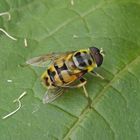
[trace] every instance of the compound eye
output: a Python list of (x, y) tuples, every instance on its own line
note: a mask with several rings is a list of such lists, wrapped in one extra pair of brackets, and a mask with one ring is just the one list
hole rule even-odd
[(101, 64), (103, 63), (103, 57), (100, 53), (96, 53), (98, 54), (95, 54), (95, 60), (98, 67), (102, 65)]
[(98, 67), (102, 64), (103, 60), (103, 58), (102, 54), (101, 54), (99, 49), (95, 47), (90, 47), (91, 54), (96, 63)]

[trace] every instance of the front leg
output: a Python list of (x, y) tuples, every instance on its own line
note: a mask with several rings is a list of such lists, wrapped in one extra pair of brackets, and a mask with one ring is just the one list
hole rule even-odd
[(102, 76), (96, 72), (95, 71), (91, 71), (90, 74), (94, 76), (98, 77), (104, 80), (104, 77)]

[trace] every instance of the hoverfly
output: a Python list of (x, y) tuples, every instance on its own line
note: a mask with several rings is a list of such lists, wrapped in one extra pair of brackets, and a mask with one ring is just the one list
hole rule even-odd
[[(102, 48), (100, 51), (98, 48), (94, 47), (91, 47), (87, 49), (82, 49), (77, 51), (73, 51), (61, 53), (53, 53), (44, 55), (37, 57), (35, 57), (27, 61), (26, 63), (34, 66), (43, 67), (47, 67), (48, 64), (48, 66), (47, 70), (42, 74), (41, 79), (43, 82), (48, 88), (43, 99), (43, 102), (46, 103), (50, 103), (62, 94), (66, 88), (76, 88), (83, 87), (86, 97), (88, 97), (88, 94), (86, 90), (85, 85), (87, 82), (85, 78), (83, 77), (86, 73), (90, 73), (99, 77), (104, 78), (93, 70), (97, 67), (101, 66), (101, 65), (103, 61), (103, 52)], [(49, 63), (49, 64), (46, 63), (50, 62)], [(79, 82), (79, 83), (76, 82), (80, 81)]]

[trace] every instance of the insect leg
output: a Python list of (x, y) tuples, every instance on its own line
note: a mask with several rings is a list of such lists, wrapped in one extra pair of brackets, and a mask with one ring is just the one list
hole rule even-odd
[(88, 100), (88, 104), (90, 108), (91, 106), (92, 101), (91, 98), (89, 96), (89, 95), (86, 89), (85, 84), (87, 83), (86, 78), (85, 80), (82, 76), (82, 78), (80, 78), (81, 83), (85, 83), (83, 85), (83, 89), (86, 97)]
[(87, 91), (85, 87), (86, 82), (87, 83), (86, 79), (82, 77), (82, 78), (79, 79), (81, 83), (78, 85), (77, 86), (77, 87), (81, 86), (80, 87), (82, 86), (86, 97), (88, 98), (89, 96)]
[[(78, 80), (80, 80), (80, 83), (79, 84), (71, 85), (62, 85), (59, 87), (68, 88), (78, 88), (83, 87), (85, 94), (86, 97), (88, 97), (88, 94), (86, 90), (85, 85), (87, 82), (85, 78), (82, 77)], [(58, 86), (58, 85), (57, 84), (57, 86)]]
[(88, 103), (90, 107), (91, 105), (91, 100), (89, 96), (85, 86), (87, 82), (85, 78), (82, 77), (78, 80), (80, 80), (80, 83), (76, 85), (68, 85), (62, 86), (60, 87), (67, 88), (78, 88), (83, 87), (84, 92), (87, 99), (88, 99)]
[(57, 85), (58, 87), (69, 88), (79, 88), (84, 86), (87, 82), (84, 78), (80, 78), (79, 81), (80, 79), (80, 83), (79, 84), (67, 85), (59, 85), (61, 86)]
[(104, 80), (104, 77), (96, 72), (95, 71), (91, 71), (90, 74), (94, 76), (96, 76)]

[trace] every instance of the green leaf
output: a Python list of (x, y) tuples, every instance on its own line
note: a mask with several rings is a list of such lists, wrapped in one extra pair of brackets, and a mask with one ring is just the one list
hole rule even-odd
[[(11, 20), (7, 22), (7, 16), (0, 16), (0, 28), (4, 29), (11, 35), (17, 38), (17, 41), (11, 40), (0, 31), (0, 116), (1, 118), (16, 108), (18, 104), (13, 104), (13, 100), (19, 97), (23, 91), (27, 91), (27, 95), (21, 100), (22, 106), (18, 112), (12, 116), (4, 120), (0, 118), (0, 140), (39, 140), (37, 139), (45, 140), (69, 139), (76, 140), (136, 140), (140, 139), (140, 65), (140, 0), (73, 0), (75, 4), (71, 5), (71, 0), (8, 0), (5, 1), (1, 0), (0, 8), (0, 12), (10, 11), (11, 16)], [(42, 103), (42, 98), (46, 90), (40, 82), (40, 76), (45, 69), (38, 68), (34, 68), (30, 66), (22, 66), (28, 59), (45, 53), (75, 50), (91, 47), (89, 46), (95, 46), (103, 49), (106, 53), (103, 65), (96, 70), (105, 77), (105, 81), (88, 75), (86, 77), (88, 81), (86, 88), (92, 101), (92, 108), (89, 108), (87, 99), (85, 97), (82, 89), (72, 89), (68, 91), (62, 96), (52, 103), (47, 105)], [(24, 38), (27, 38), (28, 47), (24, 47)], [(7, 80), (12, 80), (12, 82), (7, 82)]]

